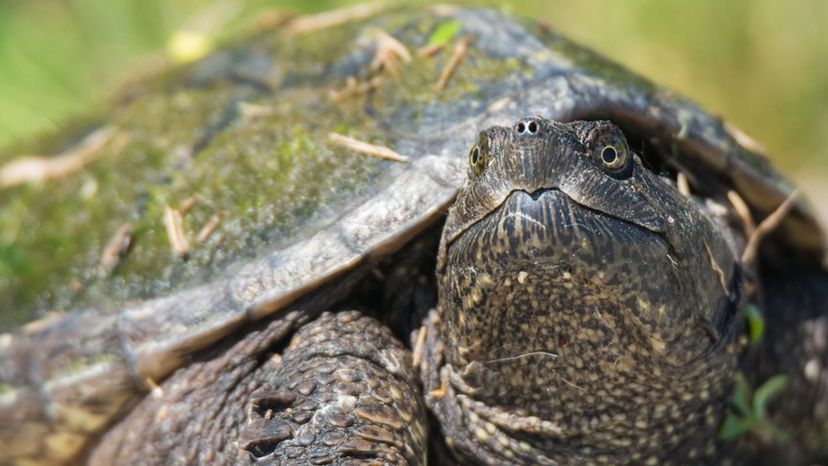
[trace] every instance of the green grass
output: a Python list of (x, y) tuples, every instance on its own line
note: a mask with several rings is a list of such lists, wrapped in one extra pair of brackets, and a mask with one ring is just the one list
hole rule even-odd
[[(786, 171), (828, 169), (828, 78), (828, 1), (806, 0), (792, 4), (775, 0), (701, 1), (630, 0), (623, 2), (597, 0), (515, 1), (502, 9), (539, 19), (626, 65), (701, 102), (706, 108), (736, 123), (767, 147)], [(177, 30), (196, 30), (219, 42), (242, 33), (265, 8), (300, 13), (329, 9), (349, 2), (339, 0), (314, 2), (251, 0), (186, 0), (173, 2), (157, 0), (0, 0), (0, 147), (58, 127), (72, 117), (102, 104), (120, 83), (139, 73), (148, 56), (162, 54)]]

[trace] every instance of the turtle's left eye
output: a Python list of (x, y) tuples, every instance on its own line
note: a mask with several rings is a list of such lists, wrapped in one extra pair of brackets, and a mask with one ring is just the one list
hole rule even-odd
[(622, 142), (616, 144), (609, 144), (605, 145), (598, 150), (596, 156), (599, 166), (611, 175), (616, 176), (620, 175), (626, 172), (630, 157), (626, 144)]
[(613, 145), (608, 145), (603, 148), (601, 152), (601, 159), (605, 167), (611, 169), (615, 169), (624, 164), (622, 157), (619, 157), (618, 150)]

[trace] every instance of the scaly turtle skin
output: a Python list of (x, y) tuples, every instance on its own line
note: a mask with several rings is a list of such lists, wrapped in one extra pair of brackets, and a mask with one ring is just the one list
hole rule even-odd
[(714, 461), (706, 448), (713, 445), (737, 362), (735, 317), (741, 279), (738, 259), (721, 227), (704, 210), (646, 167), (630, 149), (623, 133), (608, 121), (562, 124), (537, 117), (518, 121), (513, 128), (494, 127), (482, 132), (472, 154), (472, 172), (448, 216), (438, 261), (439, 305), (427, 352), (443, 347), (443, 363), (437, 354), (429, 357), (427, 390), (445, 387), (446, 395), (428, 399), (451, 444), (471, 460), (548, 464), (583, 464), (600, 459), (605, 464), (654, 461), (660, 464), (689, 464)]
[[(303, 143), (277, 156), (289, 168), (310, 160), (344, 170), (343, 178), (306, 170), (330, 196), (302, 197), (300, 205), (283, 204), (297, 222), (279, 237), (233, 256), (237, 241), (228, 244), (230, 258), (219, 267), (196, 253), (191, 263), (208, 265), (204, 273), (188, 266), (132, 267), (127, 255), (122, 276), (88, 279), (88, 291), (61, 300), (87, 309), (38, 321), (0, 340), (0, 462), (16, 464), (249, 464), (255, 459), (276, 464), (451, 464), (615, 464), (804, 462), (826, 456), (828, 291), (822, 231), (799, 200), (750, 263), (740, 260), (750, 234), (728, 199), (729, 190), (743, 198), (755, 219), (765, 219), (792, 191), (762, 157), (741, 146), (720, 122), (691, 104), (562, 39), (538, 24), (517, 22), (488, 10), (451, 13), (390, 13), (289, 40), (279, 31), (257, 37), (257, 44), (218, 54), (147, 91), (132, 92), (110, 118), (129, 136), (118, 163), (160, 152), (161, 164), (191, 164), (172, 183), (198, 186), (200, 163), (237, 163), (239, 170), (267, 170), (268, 148), (289, 146), (293, 135)], [(443, 93), (435, 97), (432, 87), (450, 53), (402, 65), (400, 77), (345, 100), (321, 98), (322, 89), (340, 88), (351, 74), (370, 81), (379, 26), (411, 48), (425, 45), (431, 32), (450, 19), (474, 42)], [(783, 372), (789, 383), (762, 422), (789, 432), (793, 441), (783, 442), (754, 426), (735, 445), (717, 441), (738, 367), (755, 387)], [(409, 163), (343, 158), (343, 151), (319, 142), (329, 132), (342, 132), (379, 142), (411, 157)], [(165, 129), (180, 124), (181, 113), (145, 113), (166, 103), (187, 107), (202, 126), (185, 162)], [(740, 308), (749, 301), (764, 311), (766, 332), (762, 342), (748, 347)], [(271, 110), (270, 119), (242, 120), (238, 103), (251, 100)], [(139, 205), (133, 216), (148, 215), (144, 194), (126, 188), (114, 205)], [(233, 187), (256, 193), (281, 192), (278, 182)], [(690, 179), (692, 194), (681, 194), (672, 182), (678, 172)], [(144, 284), (160, 270), (172, 279), (158, 287)], [(145, 182), (162, 190), (165, 177), (153, 171)], [(331, 47), (308, 46), (307, 37), (325, 37)]]

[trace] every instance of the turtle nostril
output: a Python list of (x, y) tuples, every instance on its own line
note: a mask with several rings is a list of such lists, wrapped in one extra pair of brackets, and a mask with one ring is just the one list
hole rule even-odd
[(519, 135), (524, 136), (533, 136), (537, 134), (540, 128), (538, 122), (532, 119), (527, 119), (520, 121), (516, 123), (514, 129)]

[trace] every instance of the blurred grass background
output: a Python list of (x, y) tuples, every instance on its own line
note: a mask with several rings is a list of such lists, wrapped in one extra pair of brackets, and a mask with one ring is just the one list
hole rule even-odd
[[(686, 94), (712, 112), (730, 120), (768, 148), (778, 166), (805, 186), (816, 206), (828, 217), (828, 122), (828, 2), (821, 0), (782, 2), (778, 0), (628, 0), (623, 2), (604, 0), (539, 0), (496, 4), (505, 11), (534, 18), (547, 23), (570, 37), (595, 49), (651, 79)], [(103, 104), (114, 89), (141, 69), (151, 56), (168, 55), (183, 42), (190, 51), (239, 36), (267, 12), (312, 13), (354, 2), (339, 0), (307, 1), (295, 0), (0, 0), (0, 147), (59, 127), (69, 119)], [(194, 31), (201, 34), (193, 44), (181, 31)]]

